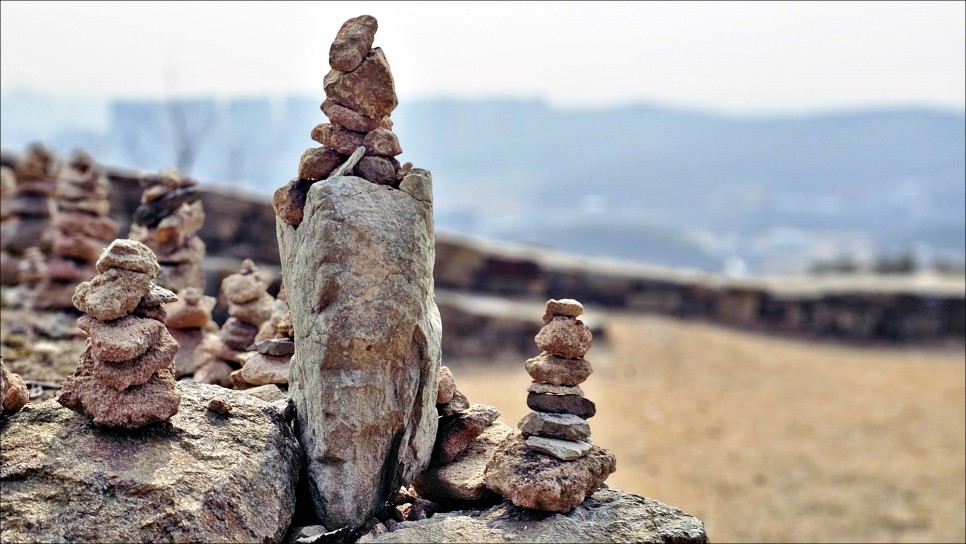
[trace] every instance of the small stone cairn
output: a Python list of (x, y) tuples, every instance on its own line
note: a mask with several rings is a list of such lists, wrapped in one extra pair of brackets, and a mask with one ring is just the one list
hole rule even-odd
[(0, 356), (0, 414), (4, 415), (8, 415), (18, 411), (29, 402), (29, 392), (25, 384), (20, 376), (12, 372), (8, 371), (4, 364), (2, 356)]
[(54, 233), (51, 256), (46, 265), (46, 278), (37, 286), (33, 301), (33, 308), (40, 310), (73, 308), (72, 297), (76, 286), (85, 279), (93, 276), (95, 263), (108, 243), (116, 238), (119, 230), (117, 223), (108, 216), (110, 205), (108, 197), (110, 187), (104, 170), (85, 152), (77, 150), (68, 163), (61, 168), (56, 192), (57, 212), (53, 220)]
[(28, 149), (23, 158), (17, 162), (14, 172), (15, 183), (0, 231), (0, 280), (5, 284), (10, 285), (18, 283), (18, 262), (29, 247), (38, 247), (45, 256), (49, 253), (52, 241), (51, 220), (55, 212), (53, 197), (56, 191), (58, 163), (52, 153), (40, 144), (32, 144)]
[(89, 334), (87, 344), (74, 373), (65, 379), (57, 401), (67, 408), (92, 417), (94, 425), (132, 429), (169, 419), (178, 412), (180, 397), (175, 388), (175, 357), (179, 347), (164, 325), (165, 315), (163, 304), (176, 300), (175, 294), (152, 283), (160, 269), (155, 257), (149, 248), (137, 241), (123, 239), (112, 242), (97, 261), (93, 279), (77, 286), (74, 296), (75, 307), (86, 314), (78, 319), (78, 327)]
[(588, 328), (577, 318), (584, 311), (582, 305), (573, 299), (549, 300), (543, 318), (545, 325), (534, 338), (542, 354), (526, 361), (526, 370), (535, 381), (528, 390), (527, 404), (533, 411), (524, 417), (518, 425), (523, 435), (514, 435), (502, 443), (486, 467), (485, 485), (521, 507), (558, 512), (568, 512), (593, 493), (617, 467), (613, 453), (590, 444), (590, 429), (586, 420), (594, 415), (596, 410), (594, 403), (585, 398), (579, 386), (593, 372), (590, 363), (583, 358), (591, 346), (592, 336)]
[(197, 181), (181, 174), (175, 169), (164, 169), (156, 176), (142, 176), (140, 182), (144, 189), (140, 205), (135, 211), (129, 237), (147, 245), (157, 256), (161, 269), (156, 283), (164, 288), (177, 292), (188, 287), (195, 287), (204, 290), (205, 278), (203, 263), (205, 244), (197, 235), (204, 223), (205, 215), (200, 193), (195, 187)]
[(289, 364), (295, 349), (294, 336), (289, 309), (286, 300), (286, 295), (283, 287), (273, 303), (272, 313), (268, 320), (263, 322), (246, 353), (239, 355), (244, 362), (241, 369), (234, 371), (231, 375), (235, 389), (246, 389), (273, 384), (287, 391), (289, 380)]
[[(323, 145), (305, 150), (300, 160), (298, 177), (277, 191), (273, 200), (276, 211), (286, 223), (297, 226), (302, 221), (302, 210), (308, 188), (317, 181), (328, 178), (342, 164), (337, 175), (346, 175), (352, 169), (356, 175), (374, 183), (397, 187), (413, 164), (402, 165), (394, 158), (402, 153), (398, 138), (392, 131), (390, 115), (398, 103), (390, 67), (381, 48), (371, 48), (378, 27), (377, 20), (368, 14), (346, 20), (329, 49), (330, 70), (323, 81), (326, 98), (320, 108), (331, 122), (318, 124), (312, 131), (310, 138)], [(365, 149), (361, 158), (354, 152), (361, 147)]]
[(202, 342), (208, 329), (212, 327), (211, 312), (216, 302), (214, 297), (204, 296), (202, 291), (195, 287), (188, 287), (178, 292), (178, 300), (164, 306), (167, 315), (165, 323), (169, 332), (176, 340), (180, 347), (175, 362), (177, 379), (194, 374), (201, 362), (195, 358), (195, 350)]
[(253, 342), (260, 326), (270, 318), (274, 305), (274, 299), (267, 292), (267, 285), (250, 259), (245, 259), (242, 264), (239, 272), (226, 277), (221, 283), (221, 294), (227, 302), (229, 317), (217, 334), (208, 335), (196, 350), (195, 359), (199, 364), (193, 378), (194, 382), (214, 384), (229, 388), (233, 385), (232, 372), (246, 363), (241, 356)]

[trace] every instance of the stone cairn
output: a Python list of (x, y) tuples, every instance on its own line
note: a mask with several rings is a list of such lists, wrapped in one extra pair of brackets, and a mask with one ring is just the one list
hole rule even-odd
[(318, 125), (312, 135), (324, 147), (305, 152), (299, 165), (299, 177), (278, 190), (273, 198), (282, 265), (297, 346), (291, 360), (289, 392), (296, 406), (297, 426), (307, 461), (308, 485), (315, 510), (323, 524), (331, 529), (358, 528), (429, 464), (439, 420), (435, 406), (440, 358), (441, 323), (433, 295), (434, 244), (431, 173), (423, 169), (395, 166), (400, 147), (387, 119), (397, 103), (392, 74), (382, 49), (371, 47), (378, 23), (368, 15), (345, 21), (329, 51), (331, 71), (324, 78), (326, 99), (321, 108), (333, 123)]
[(164, 306), (167, 316), (165, 322), (168, 331), (173, 336), (180, 346), (175, 362), (177, 378), (193, 375), (202, 361), (195, 358), (195, 350), (202, 343), (209, 328), (213, 326), (211, 318), (211, 312), (216, 302), (214, 297), (204, 296), (200, 288), (188, 287), (178, 292), (178, 300)]
[[(322, 80), (326, 97), (320, 108), (331, 122), (318, 124), (311, 132), (311, 138), (322, 145), (305, 151), (300, 160), (298, 177), (277, 192), (274, 201), (277, 213), (286, 223), (297, 226), (301, 221), (306, 192), (314, 182), (328, 178), (340, 165), (347, 164), (339, 174), (344, 174), (353, 168), (355, 174), (374, 183), (397, 187), (413, 164), (400, 165), (395, 158), (403, 152), (398, 139), (392, 131), (391, 114), (398, 102), (389, 65), (381, 48), (371, 48), (378, 25), (375, 17), (365, 15), (345, 21), (328, 51), (331, 71)], [(364, 148), (361, 158), (353, 154), (360, 148)]]
[(110, 205), (108, 197), (110, 187), (104, 170), (85, 152), (77, 150), (68, 163), (61, 168), (56, 192), (57, 212), (53, 220), (54, 234), (51, 256), (46, 265), (46, 276), (37, 287), (32, 302), (34, 309), (73, 309), (72, 297), (77, 284), (94, 275), (94, 264), (107, 244), (116, 238), (119, 230), (117, 223), (108, 216)]
[(447, 366), (441, 366), (436, 404), (440, 416), (436, 440), (429, 466), (413, 480), (413, 489), (422, 497), (438, 503), (446, 503), (454, 501), (475, 501), (494, 496), (493, 492), (486, 488), (483, 481), (484, 469), (495, 448), (512, 433), (512, 429), (504, 424), (494, 421), (501, 415), (495, 407), (479, 404), (470, 405), (466, 396), (457, 389), (453, 374)]
[(241, 356), (253, 342), (259, 328), (271, 315), (275, 300), (267, 292), (267, 285), (251, 260), (246, 259), (242, 264), (239, 272), (225, 277), (221, 285), (221, 296), (227, 301), (229, 317), (217, 334), (208, 335), (196, 349), (194, 359), (199, 364), (192, 380), (199, 383), (217, 384), (227, 388), (233, 387), (232, 373), (246, 362)]
[(136, 241), (122, 239), (113, 241), (97, 261), (93, 279), (77, 286), (74, 296), (74, 305), (85, 315), (78, 319), (78, 327), (89, 334), (85, 349), (73, 374), (65, 379), (57, 399), (60, 404), (72, 410), (92, 417), (95, 425), (131, 429), (166, 420), (178, 412), (180, 397), (175, 388), (175, 357), (179, 347), (164, 325), (165, 315), (163, 304), (176, 300), (175, 294), (152, 283), (160, 269), (155, 256), (148, 247)]
[(287, 391), (289, 380), (289, 364), (295, 349), (294, 332), (291, 323), (291, 318), (284, 289), (280, 289), (279, 296), (273, 303), (272, 313), (268, 320), (264, 321), (253, 339), (253, 344), (248, 347), (248, 351), (240, 355), (243, 362), (242, 368), (231, 373), (234, 389), (249, 389), (260, 386), (275, 385)]
[(12, 372), (8, 371), (4, 364), (2, 356), (0, 356), (0, 414), (4, 415), (8, 415), (18, 411), (29, 402), (29, 392), (25, 384), (20, 376)]
[(200, 193), (195, 187), (197, 181), (181, 174), (175, 169), (164, 169), (156, 176), (145, 175), (139, 180), (144, 189), (139, 207), (135, 211), (129, 237), (145, 244), (156, 254), (161, 269), (156, 282), (160, 286), (175, 292), (194, 286), (204, 291), (205, 279), (203, 264), (205, 244), (197, 235), (206, 219)]
[(527, 404), (532, 410), (518, 425), (523, 435), (513, 435), (500, 445), (485, 470), (485, 485), (521, 507), (558, 512), (569, 512), (597, 489), (616, 468), (616, 460), (612, 453), (590, 443), (590, 429), (586, 420), (594, 415), (596, 410), (594, 403), (585, 398), (579, 386), (592, 372), (590, 363), (583, 358), (591, 346), (592, 336), (590, 330), (577, 318), (583, 311), (582, 305), (573, 299), (549, 300), (543, 318), (545, 325), (534, 338), (542, 354), (526, 361), (526, 369), (535, 382), (528, 390)]
[(44, 255), (48, 255), (52, 243), (51, 220), (55, 211), (53, 198), (57, 187), (57, 172), (58, 164), (53, 154), (40, 144), (33, 144), (28, 149), (23, 158), (17, 162), (14, 172), (15, 183), (6, 217), (3, 221), (0, 231), (0, 278), (3, 284), (11, 285), (18, 283), (18, 263), (28, 247), (38, 247)]

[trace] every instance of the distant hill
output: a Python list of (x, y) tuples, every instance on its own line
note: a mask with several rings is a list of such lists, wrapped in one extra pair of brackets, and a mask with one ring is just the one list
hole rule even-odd
[[(648, 105), (592, 110), (556, 109), (536, 100), (403, 100), (392, 117), (407, 159), (434, 172), (438, 227), (516, 242), (526, 242), (574, 252), (736, 273), (800, 271), (816, 260), (846, 255), (862, 258), (911, 248), (926, 260), (936, 253), (961, 261), (966, 243), (966, 121), (962, 112), (915, 108), (844, 111), (792, 117), (738, 117)], [(2, 96), (2, 147), (20, 151), (30, 140), (41, 139), (63, 154), (82, 146), (104, 163), (152, 170), (177, 163), (176, 144), (188, 144), (195, 156), (189, 173), (204, 181), (234, 183), (267, 195), (295, 175), (300, 152), (315, 145), (308, 136), (314, 124), (325, 121), (317, 97), (257, 98), (223, 101), (200, 99), (170, 103), (146, 100), (85, 103), (74, 113), (69, 100), (20, 92)]]

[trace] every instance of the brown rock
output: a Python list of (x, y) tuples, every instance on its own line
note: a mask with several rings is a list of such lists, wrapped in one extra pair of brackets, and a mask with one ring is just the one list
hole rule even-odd
[(545, 325), (538, 333), (535, 338), (537, 345), (541, 350), (564, 358), (573, 359), (583, 357), (591, 346), (592, 334), (582, 321), (566, 317), (554, 317), (549, 324)]
[(146, 274), (152, 279), (159, 273), (160, 269), (156, 256), (148, 247), (138, 241), (127, 239), (119, 239), (112, 242), (96, 261), (95, 268), (98, 273), (103, 273), (110, 269), (119, 269)]
[(272, 201), (274, 211), (284, 222), (290, 225), (297, 226), (302, 222), (306, 196), (308, 190), (314, 182), (310, 180), (294, 179), (287, 184), (280, 188), (274, 193)]
[(199, 304), (190, 304), (182, 299), (167, 305), (165, 309), (167, 314), (166, 324), (169, 328), (178, 329), (188, 329), (195, 328), (200, 329), (206, 327), (211, 318), (210, 313), (205, 307)]
[(440, 419), (430, 465), (446, 464), (454, 460), (458, 454), (466, 448), (470, 442), (482, 433), (500, 414), (495, 407), (479, 404), (474, 404), (467, 410), (456, 415), (444, 417)]
[(18, 411), (29, 402), (29, 392), (21, 377), (15, 373), (9, 372), (4, 365), (2, 357), (0, 357), (0, 412), (4, 415), (10, 414)]
[(438, 413), (440, 417), (455, 415), (468, 409), (469, 407), (468, 399), (463, 394), (457, 390), (448, 403), (441, 405), (437, 405)]
[(362, 146), (365, 135), (361, 133), (351, 131), (338, 125), (327, 123), (321, 123), (314, 128), (311, 134), (311, 138), (315, 141), (343, 155), (351, 155), (358, 147)]
[(575, 318), (579, 317), (583, 312), (583, 306), (580, 302), (573, 299), (552, 299), (547, 301), (545, 314), (543, 316), (543, 323), (548, 324), (557, 316), (561, 316)]
[(61, 256), (70, 257), (87, 262), (92, 262), (96, 261), (104, 249), (103, 240), (91, 238), (85, 235), (77, 233), (67, 234), (62, 233), (54, 238), (52, 248), (53, 252)]
[(104, 240), (113, 240), (117, 236), (119, 228), (116, 222), (109, 217), (97, 217), (87, 214), (60, 210), (53, 220), (53, 225), (59, 230), (63, 232), (71, 232), (85, 235), (95, 239)]
[(495, 422), (486, 428), (479, 436), (474, 439), (448, 464), (431, 466), (416, 477), (413, 481), (413, 486), (420, 496), (444, 504), (454, 501), (476, 501), (495, 494), (484, 486), (484, 471), (497, 447), (513, 433), (512, 429), (503, 423)]
[(597, 490), (607, 477), (616, 470), (616, 459), (610, 451), (594, 446), (587, 455), (573, 461), (563, 461), (551, 456), (529, 450), (520, 435), (514, 435), (502, 443), (497, 449), (485, 470), (484, 480), (486, 487), (509, 499), (518, 507), (562, 513), (568, 512), (583, 502), (585, 498)]
[(368, 154), (389, 157), (394, 157), (402, 153), (402, 150), (397, 137), (392, 131), (381, 127), (368, 132), (364, 137), (362, 145), (366, 147)]
[(369, 15), (363, 15), (348, 20), (342, 25), (330, 47), (329, 56), (329, 64), (332, 69), (344, 72), (350, 72), (358, 67), (365, 58), (371, 47), (378, 27), (376, 19)]
[(578, 386), (559, 386), (546, 383), (532, 383), (528, 389), (528, 393), (551, 395), (574, 395), (580, 397), (584, 396), (582, 389)]
[(398, 167), (396, 171), (396, 176), (397, 180), (402, 180), (408, 173), (413, 167), (413, 163), (407, 162)]
[(222, 360), (211, 360), (200, 366), (195, 372), (192, 379), (193, 382), (217, 385), (227, 388), (232, 388), (232, 381), (231, 376), (233, 369), (229, 364)]
[(196, 360), (201, 361), (201, 365), (213, 360), (230, 361), (240, 365), (239, 355), (241, 355), (241, 351), (233, 349), (222, 341), (222, 340), (217, 334), (207, 334), (196, 349), (194, 356)]
[(388, 117), (398, 104), (394, 86), (394, 82), (388, 62), (380, 48), (374, 48), (357, 69), (348, 73), (332, 70), (325, 77), (323, 82), (326, 96), (333, 101), (352, 110), (374, 119)]
[(552, 385), (575, 386), (585, 381), (592, 372), (591, 364), (583, 358), (575, 359), (567, 359), (544, 352), (537, 356), (526, 361), (525, 368), (535, 382), (544, 382)]
[(201, 343), (205, 336), (205, 332), (200, 329), (175, 329), (173, 328), (168, 331), (176, 341), (180, 347), (175, 358), (176, 378), (180, 378), (194, 373), (203, 361), (195, 358), (196, 349)]
[(184, 203), (159, 222), (155, 228), (154, 235), (155, 241), (159, 247), (179, 248), (185, 245), (190, 238), (196, 235), (204, 224), (205, 214), (202, 201), (198, 200), (190, 203)]
[(175, 302), (179, 299), (173, 292), (155, 283), (151, 283), (148, 292), (144, 294), (138, 306), (149, 307), (160, 307), (163, 305)]
[(453, 374), (447, 366), (440, 366), (439, 383), (436, 404), (439, 405), (448, 403), (453, 397), (457, 390)]
[[(271, 316), (274, 305), (274, 299), (264, 291), (260, 298), (243, 304), (237, 304), (229, 302), (228, 312), (233, 317), (244, 322), (255, 326), (255, 334), (257, 334), (258, 328), (261, 324), (268, 320)], [(254, 338), (254, 333), (249, 340), (249, 345)]]
[(257, 272), (253, 262), (249, 259), (245, 259), (242, 264), (240, 272), (227, 276), (222, 280), (221, 289), (222, 294), (228, 302), (236, 304), (242, 304), (257, 300), (265, 294), (267, 288), (267, 284)]
[[(129, 387), (144, 384), (158, 371), (164, 368), (170, 368), (172, 375), (175, 371), (173, 362), (180, 346), (165, 329), (158, 343), (141, 355), (129, 361), (109, 363), (92, 360), (92, 376), (101, 382), (110, 386), (120, 391)], [(89, 351), (85, 351), (81, 358), (90, 357)]]
[(94, 425), (110, 427), (119, 427), (131, 429), (166, 420), (177, 413), (181, 397), (175, 390), (174, 370), (173, 364), (158, 371), (144, 384), (136, 385), (120, 391), (94, 377), (91, 363), (82, 358), (74, 375), (65, 379), (57, 399), (60, 404), (72, 410), (92, 416)]
[(527, 399), (527, 406), (533, 410), (539, 412), (565, 414), (569, 414), (574, 415), (583, 419), (588, 419), (594, 416), (596, 412), (596, 407), (593, 402), (580, 396), (572, 395), (537, 394), (533, 393), (529, 393)]
[(361, 177), (376, 184), (385, 185), (393, 184), (396, 180), (396, 170), (391, 161), (383, 157), (375, 156), (364, 156), (355, 168), (357, 174)]
[(245, 362), (239, 373), (240, 377), (246, 382), (253, 385), (278, 384), (289, 384), (289, 366), (290, 356), (275, 356), (254, 352), (245, 353)]
[(380, 126), (380, 120), (370, 118), (327, 99), (322, 103), (321, 108), (324, 114), (329, 118), (330, 122), (344, 127), (355, 132), (366, 133)]
[[(96, 273), (92, 264), (86, 265), (75, 260), (63, 258), (58, 256), (52, 256), (47, 262), (47, 277), (52, 280), (61, 280), (74, 283), (71, 289), (71, 295), (76, 284), (85, 279), (90, 278)], [(68, 303), (70, 300), (70, 296), (68, 296)]]
[(222, 399), (218, 397), (213, 397), (210, 401), (208, 405), (208, 410), (222, 415), (226, 415), (230, 413), (232, 409), (232, 406)]
[(163, 324), (151, 319), (146, 319), (129, 315), (115, 321), (107, 322), (100, 321), (86, 314), (77, 320), (77, 326), (82, 330), (88, 333), (88, 348), (95, 360), (102, 362), (119, 362), (128, 361), (140, 356), (153, 346), (157, 346), (162, 339), (162, 332), (165, 328)]
[(346, 160), (346, 157), (331, 149), (324, 147), (306, 149), (300, 160), (298, 175), (299, 179), (316, 180), (320, 180), (324, 179), (339, 165)]
[(146, 274), (117, 268), (109, 268), (105, 272), (97, 274), (92, 280), (84, 282), (77, 286), (73, 298), (74, 306), (80, 311), (90, 315), (99, 320), (106, 321), (123, 317), (132, 312), (138, 305), (142, 297), (149, 289), (152, 282), (152, 277)]

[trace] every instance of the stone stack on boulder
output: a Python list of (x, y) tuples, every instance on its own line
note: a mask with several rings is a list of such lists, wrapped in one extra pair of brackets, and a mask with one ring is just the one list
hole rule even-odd
[(197, 235), (205, 220), (205, 214), (199, 191), (195, 187), (197, 181), (181, 174), (175, 169), (164, 169), (156, 176), (142, 176), (140, 181), (144, 189), (140, 205), (135, 211), (130, 231), (131, 238), (142, 242), (154, 251), (162, 269), (155, 283), (176, 293), (188, 287), (194, 287), (204, 290), (205, 276), (202, 262), (205, 254), (205, 244)]
[(76, 308), (86, 314), (78, 319), (78, 327), (89, 334), (87, 344), (74, 373), (65, 379), (57, 400), (65, 407), (92, 417), (94, 425), (132, 429), (169, 419), (178, 411), (180, 397), (175, 388), (175, 358), (179, 345), (165, 328), (163, 304), (176, 300), (174, 294), (152, 283), (160, 269), (154, 254), (144, 245), (136, 241), (123, 239), (112, 242), (95, 264), (96, 274), (92, 280), (80, 284), (73, 295)]
[(527, 361), (526, 370), (534, 380), (528, 391), (527, 405), (533, 410), (518, 425), (523, 435), (513, 435), (501, 444), (486, 468), (485, 485), (521, 507), (567, 513), (593, 493), (616, 468), (616, 460), (612, 453), (590, 443), (590, 429), (586, 420), (597, 412), (594, 403), (585, 398), (579, 386), (592, 372), (590, 363), (583, 358), (591, 346), (592, 334), (579, 318), (584, 308), (575, 299), (549, 300), (543, 318), (545, 325), (534, 338), (542, 354)]
[(20, 376), (12, 372), (8, 372), (4, 364), (2, 356), (0, 356), (0, 414), (5, 415), (15, 413), (29, 402), (29, 392), (25, 384)]
[(242, 264), (239, 272), (226, 277), (221, 284), (221, 295), (228, 304), (229, 317), (217, 334), (208, 335), (197, 349), (194, 357), (198, 364), (193, 381), (200, 383), (216, 384), (228, 388), (233, 387), (232, 372), (244, 365), (245, 361), (241, 356), (253, 342), (260, 326), (270, 317), (274, 306), (274, 299), (267, 292), (268, 285), (250, 259), (246, 259)]
[(34, 308), (42, 310), (53, 309), (73, 309), (72, 297), (77, 284), (94, 275), (94, 264), (107, 244), (118, 236), (119, 226), (108, 215), (111, 206), (108, 197), (110, 187), (104, 169), (85, 152), (79, 151), (60, 169), (56, 195), (57, 213), (53, 220), (54, 233), (50, 259), (47, 264), (46, 278), (38, 285), (33, 301)]
[(289, 363), (294, 353), (295, 345), (290, 313), (285, 299), (286, 295), (283, 288), (279, 293), (279, 299), (274, 300), (271, 316), (260, 327), (246, 353), (239, 355), (243, 362), (242, 368), (231, 373), (234, 389), (249, 389), (260, 386), (275, 385), (282, 390), (287, 390), (289, 381)]
[(49, 253), (52, 242), (51, 220), (55, 212), (53, 197), (56, 191), (58, 164), (53, 154), (40, 144), (33, 144), (28, 149), (23, 158), (18, 161), (14, 170), (15, 184), (5, 219), (0, 230), (0, 278), (4, 284), (16, 284), (18, 280), (18, 263), (25, 251), (30, 247), (38, 246), (45, 256)]
[[(376, 20), (366, 15), (343, 24), (332, 50), (333, 69), (324, 79), (333, 124), (316, 131), (319, 140), (339, 155), (354, 154), (334, 170), (328, 166), (310, 172), (306, 159), (301, 162), (301, 177), (276, 192), (274, 200), (281, 259), (296, 344), (290, 367), (290, 394), (296, 405), (297, 429), (306, 452), (308, 483), (316, 513), (327, 528), (355, 530), (383, 508), (387, 500), (428, 465), (435, 441), (438, 416), (435, 406), (440, 358), (441, 324), (433, 293), (434, 244), (431, 173), (418, 168), (394, 170), (391, 132), (377, 130), (397, 104), (392, 78), (381, 49), (370, 50)], [(368, 161), (354, 170), (363, 177), (345, 175), (364, 150), (369, 149)], [(354, 64), (342, 59), (352, 51), (357, 51)]]
[(511, 428), (496, 420), (500, 414), (496, 408), (481, 404), (470, 405), (467, 398), (457, 389), (453, 375), (448, 367), (441, 366), (436, 408), (440, 415), (436, 440), (429, 466), (413, 480), (413, 488), (420, 496), (439, 503), (450, 503), (454, 501), (476, 501), (498, 496), (484, 486), (484, 470), (495, 450), (512, 432)]
[(378, 25), (375, 17), (364, 15), (345, 21), (328, 51), (330, 70), (323, 81), (326, 98), (320, 107), (330, 122), (317, 125), (310, 135), (321, 147), (307, 149), (301, 157), (297, 177), (276, 193), (274, 201), (276, 211), (286, 223), (296, 226), (301, 222), (306, 193), (312, 184), (330, 176), (336, 168), (347, 162), (357, 149), (364, 148), (364, 154), (348, 167), (358, 176), (374, 183), (397, 187), (411, 167), (411, 162), (401, 166), (395, 157), (403, 153), (398, 138), (392, 131), (391, 113), (398, 104), (393, 77), (387, 60), (381, 48), (371, 48)]
[(176, 373), (177, 378), (193, 375), (202, 361), (195, 359), (195, 350), (204, 340), (207, 330), (213, 325), (211, 319), (211, 312), (216, 302), (214, 297), (204, 296), (200, 289), (193, 287), (188, 287), (178, 292), (178, 300), (165, 306), (166, 316), (165, 324), (169, 332), (179, 344), (180, 348), (175, 359)]

